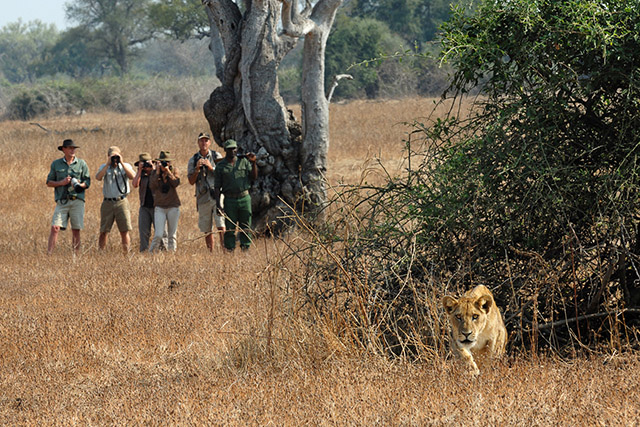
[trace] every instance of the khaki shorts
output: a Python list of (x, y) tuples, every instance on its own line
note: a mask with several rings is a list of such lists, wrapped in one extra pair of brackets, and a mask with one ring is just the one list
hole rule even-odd
[(84, 226), (84, 218), (85, 202), (79, 198), (75, 200), (58, 201), (55, 208), (51, 225), (59, 227), (63, 230), (67, 228), (68, 222), (70, 221), (72, 230), (82, 230)]
[(116, 201), (103, 200), (100, 211), (101, 214), (100, 233), (106, 233), (110, 232), (114, 221), (116, 222), (119, 230), (121, 232), (131, 231), (132, 229), (128, 198)]
[[(211, 200), (210, 198), (206, 198), (206, 201), (198, 203), (198, 215), (199, 213), (198, 225), (200, 232), (204, 233), (208, 233), (212, 231), (212, 226), (215, 221), (216, 229), (223, 229), (225, 224), (223, 216), (218, 216), (215, 201)], [(221, 194), (221, 201), (223, 196)]]

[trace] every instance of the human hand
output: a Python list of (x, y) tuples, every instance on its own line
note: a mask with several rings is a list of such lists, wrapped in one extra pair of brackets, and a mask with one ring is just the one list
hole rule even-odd
[(256, 159), (256, 155), (252, 152), (248, 152), (246, 155), (246, 157), (250, 162), (255, 163)]

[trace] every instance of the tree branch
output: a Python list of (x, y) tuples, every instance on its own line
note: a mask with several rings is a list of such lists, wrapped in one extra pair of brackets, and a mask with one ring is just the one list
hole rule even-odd
[(335, 89), (338, 85), (339, 80), (344, 79), (353, 80), (353, 76), (349, 74), (339, 74), (335, 76), (334, 76), (331, 87), (329, 93), (327, 97), (327, 102), (330, 103)]

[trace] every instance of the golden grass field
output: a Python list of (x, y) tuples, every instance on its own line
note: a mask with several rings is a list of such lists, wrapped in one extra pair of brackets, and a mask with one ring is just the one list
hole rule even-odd
[[(640, 362), (635, 354), (597, 354), (573, 360), (517, 354), (472, 379), (450, 360), (411, 363), (362, 353), (339, 338), (322, 318), (308, 323), (296, 314), (294, 293), (299, 284), (287, 282), (283, 271), (294, 266), (281, 265), (282, 243), (260, 238), (248, 253), (208, 253), (198, 231), (193, 188), (184, 179), (179, 191), (182, 202), (177, 253), (139, 254), (137, 228), (132, 233), (132, 252), (127, 257), (121, 253), (118, 233), (114, 228), (105, 251), (98, 251), (97, 244), (102, 185), (94, 180), (88, 193), (81, 255), (73, 258), (69, 231), (62, 232), (54, 255), (45, 255), (53, 207), (53, 190), (44, 184), (50, 163), (62, 154), (55, 148), (68, 136), (81, 146), (77, 155), (87, 161), (92, 177), (106, 158), (107, 146), (120, 145), (125, 161), (134, 162), (141, 151), (171, 150), (184, 177), (188, 159), (197, 149), (195, 137), (208, 127), (200, 111), (122, 115), (110, 113), (39, 120), (40, 125), (62, 134), (49, 133), (25, 122), (0, 122), (0, 215), (0, 423), (4, 425), (555, 425), (638, 425), (640, 421)], [(403, 142), (408, 128), (398, 123), (429, 114), (433, 100), (412, 99), (386, 102), (355, 102), (331, 107), (330, 183), (354, 182), (379, 159), (391, 173), (401, 173)], [(137, 197), (131, 195), (133, 222), (137, 221)], [(102, 132), (81, 132), (98, 127)]]

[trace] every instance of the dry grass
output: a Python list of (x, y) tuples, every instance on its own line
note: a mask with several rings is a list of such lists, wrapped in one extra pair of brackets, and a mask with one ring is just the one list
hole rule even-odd
[[(46, 244), (53, 207), (53, 192), (43, 184), (51, 161), (60, 155), (56, 148), (64, 137), (71, 136), (81, 147), (78, 154), (88, 162), (92, 175), (104, 160), (108, 145), (120, 145), (126, 160), (133, 161), (140, 151), (172, 150), (183, 173), (196, 147), (195, 137), (207, 124), (199, 113), (108, 114), (41, 121), (42, 126), (67, 133), (52, 136), (26, 123), (0, 122), (0, 170), (4, 171), (0, 190), (0, 274), (0, 422), (4, 425), (68, 424), (291, 425), (635, 425), (640, 417), (640, 362), (630, 355), (602, 356), (566, 362), (517, 356), (471, 380), (449, 361), (414, 364), (361, 355), (333, 335), (330, 325), (305, 323), (296, 312), (295, 297), (299, 284), (287, 282), (286, 266), (280, 265), (280, 243), (262, 239), (247, 253), (209, 255), (198, 235), (193, 188), (185, 183), (180, 188), (182, 203), (177, 254), (120, 254), (118, 234), (113, 230), (106, 252), (96, 251), (102, 183), (95, 182), (88, 193), (82, 256), (73, 259), (68, 232), (63, 232), (54, 256), (46, 257)], [(395, 124), (428, 114), (432, 104), (430, 100), (379, 103), (362, 102), (333, 106), (329, 180), (355, 182), (377, 155), (390, 171), (398, 172), (406, 128)], [(71, 131), (97, 127), (103, 131), (91, 134)]]

